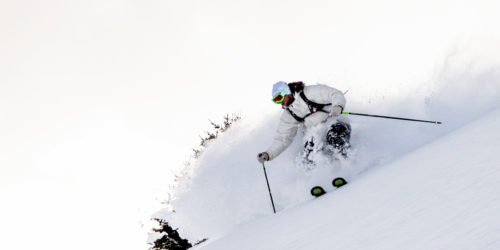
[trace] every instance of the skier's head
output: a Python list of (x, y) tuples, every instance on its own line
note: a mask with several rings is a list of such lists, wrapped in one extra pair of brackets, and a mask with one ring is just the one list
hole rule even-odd
[(273, 86), (272, 93), (273, 99), (271, 100), (277, 104), (281, 104), (285, 100), (285, 96), (287, 95), (291, 95), (291, 91), (287, 83), (283, 81), (278, 81), (280, 82), (276, 82)]

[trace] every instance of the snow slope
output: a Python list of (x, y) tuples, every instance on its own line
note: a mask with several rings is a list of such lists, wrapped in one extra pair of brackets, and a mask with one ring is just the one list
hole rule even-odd
[(345, 187), (317, 199), (260, 219), (237, 228), (230, 234), (201, 248), (206, 249), (500, 249), (500, 218), (497, 214), (500, 210), (500, 139), (500, 108), (484, 117), (425, 146), (385, 166), (380, 166), (365, 173)]
[[(358, 244), (365, 247), (381, 244), (404, 244), (427, 226), (437, 229), (436, 234), (420, 236), (423, 240), (441, 233), (448, 238), (455, 234), (462, 235), (469, 227), (461, 228), (454, 224), (469, 220), (471, 209), (492, 203), (484, 212), (478, 213), (477, 226), (483, 225), (485, 231), (478, 232), (497, 233), (493, 225), (481, 222), (489, 219), (498, 203), (493, 201), (495, 185), (477, 186), (482, 191), (480, 196), (474, 198), (474, 181), (489, 183), (496, 178), (484, 180), (483, 176), (494, 177), (494, 163), (498, 168), (499, 158), (494, 156), (498, 149), (498, 140), (488, 139), (500, 136), (496, 130), (500, 95), (499, 70), (488, 70), (476, 72), (449, 74), (430, 92), (415, 93), (406, 99), (398, 101), (389, 96), (384, 100), (390, 105), (356, 99), (352, 93), (346, 109), (350, 111), (376, 110), (378, 114), (403, 116), (422, 119), (441, 120), (443, 125), (430, 124), (351, 116), (350, 121), (353, 129), (351, 141), (355, 149), (351, 160), (322, 164), (312, 169), (305, 168), (296, 163), (296, 156), (302, 151), (302, 130), (292, 144), (279, 158), (265, 164), (278, 214), (273, 216), (262, 168), (255, 159), (257, 153), (267, 148), (273, 137), (279, 118), (279, 108), (267, 113), (260, 119), (244, 119), (223, 134), (209, 146), (192, 170), (192, 175), (177, 187), (170, 203), (175, 212), (165, 209), (154, 215), (167, 219), (174, 228), (178, 228), (181, 235), (193, 242), (206, 238), (213, 240), (237, 230), (233, 236), (228, 236), (228, 249), (239, 244), (246, 245), (251, 249), (259, 249), (269, 244), (278, 248), (287, 248), (295, 245), (295, 227), (305, 227), (300, 233), (306, 235), (303, 239), (297, 239), (297, 248), (307, 248), (307, 238), (314, 238), (321, 232), (343, 235), (337, 232), (335, 225), (350, 229), (345, 231), (345, 244)], [(312, 186), (319, 185), (331, 190), (331, 180), (336, 176), (344, 176), (351, 184), (342, 191), (313, 202), (309, 191)], [(249, 234), (255, 234), (265, 240), (259, 246), (256, 238), (250, 238), (251, 243), (242, 240)], [(385, 234), (381, 231), (409, 232), (405, 237), (389, 232)], [(322, 221), (327, 217), (331, 219), (322, 224), (313, 223), (308, 228), (310, 221)], [(456, 204), (470, 201), (472, 205), (461, 208)], [(226, 240), (215, 243), (214, 249), (224, 246)], [(468, 187), (466, 197), (457, 192)], [(434, 218), (436, 223), (416, 223)], [(475, 120), (474, 125), (454, 131)], [(402, 239), (385, 243), (384, 239)], [(456, 229), (447, 236), (446, 229)], [(268, 234), (257, 234), (251, 230), (261, 231)], [(397, 215), (388, 220), (388, 214)], [(381, 237), (369, 238), (379, 233)], [(445, 245), (451, 241), (445, 240), (441, 243)], [(482, 234), (488, 241), (490, 236)], [(334, 231), (323, 230), (330, 227)], [(358, 232), (350, 236), (349, 232)], [(287, 227), (294, 228), (291, 232)]]

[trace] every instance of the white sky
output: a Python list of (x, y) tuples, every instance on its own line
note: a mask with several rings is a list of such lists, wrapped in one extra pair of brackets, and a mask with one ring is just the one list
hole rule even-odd
[[(241, 1), (220, 0), (210, 1), (127, 1), (109, 0), (71, 1), (54, 0), (42, 1), (29, 0), (11, 1), (1, 0), (0, 5), (0, 201), (0, 218), (6, 222), (0, 226), (2, 237), (9, 234), (8, 249), (25, 248), (23, 237), (31, 233), (25, 230), (29, 221), (34, 221), (33, 229), (42, 232), (33, 245), (45, 249), (65, 249), (66, 239), (80, 239), (81, 234), (88, 239), (80, 248), (100, 249), (113, 244), (132, 249), (142, 247), (146, 237), (139, 225), (149, 211), (156, 191), (169, 184), (170, 169), (180, 166), (198, 142), (198, 134), (209, 128), (208, 119), (219, 121), (224, 113), (239, 112), (246, 118), (261, 119), (277, 108), (269, 102), (271, 84), (278, 80), (328, 83), (343, 90), (354, 89), (359, 97), (367, 97), (374, 91), (397, 95), (409, 92), (443, 63), (443, 59), (456, 47), (484, 40), (485, 44), (498, 44), (498, 4), (493, 1), (328, 1), (267, 0)], [(489, 46), (476, 47), (479, 54), (487, 54)], [(82, 226), (74, 228), (69, 222), (71, 218)]]

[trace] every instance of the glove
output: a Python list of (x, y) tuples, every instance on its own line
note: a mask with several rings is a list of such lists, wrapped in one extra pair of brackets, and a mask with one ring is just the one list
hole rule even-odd
[(339, 116), (342, 112), (343, 111), (343, 107), (339, 105), (337, 105), (333, 107), (332, 108), (329, 114), (329, 115), (335, 117)]
[(261, 152), (263, 153), (259, 153), (257, 157), (257, 159), (260, 163), (264, 163), (264, 161), (269, 161), (269, 156), (267, 152)]

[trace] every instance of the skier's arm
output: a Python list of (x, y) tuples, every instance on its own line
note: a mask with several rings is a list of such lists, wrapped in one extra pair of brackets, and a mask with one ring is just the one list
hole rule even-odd
[(338, 106), (340, 106), (342, 110), (343, 110), (346, 104), (346, 100), (344, 94), (340, 91), (334, 88), (330, 88), (329, 95), (331, 100), (332, 106), (331, 106), (332, 108)]
[(297, 132), (299, 123), (286, 111), (284, 111), (281, 116), (279, 125), (274, 138), (272, 145), (268, 148), (266, 152), (267, 152), (269, 156), (269, 161), (275, 158), (283, 152), (291, 143)]
[(337, 106), (344, 108), (346, 104), (346, 100), (343, 93), (335, 88), (326, 85), (320, 84), (315, 85), (307, 86), (304, 90), (305, 95), (312, 101), (319, 103), (331, 103), (331, 106), (328, 106), (324, 109), (329, 112), (331, 108)]

